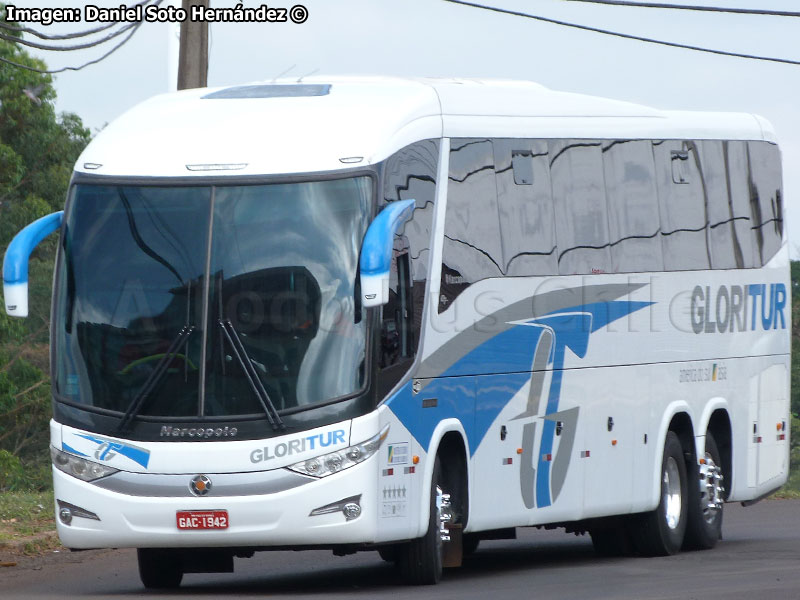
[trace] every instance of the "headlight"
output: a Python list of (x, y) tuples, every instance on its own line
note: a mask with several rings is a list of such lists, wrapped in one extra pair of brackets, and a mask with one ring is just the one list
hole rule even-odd
[(321, 478), (348, 468), (364, 461), (376, 453), (388, 435), (389, 425), (386, 425), (377, 435), (359, 444), (340, 450), (296, 463), (286, 468), (303, 474)]
[(119, 470), (102, 464), (87, 460), (78, 456), (61, 451), (51, 446), (50, 449), (53, 465), (58, 469), (70, 475), (85, 481), (92, 481), (110, 475), (119, 471)]

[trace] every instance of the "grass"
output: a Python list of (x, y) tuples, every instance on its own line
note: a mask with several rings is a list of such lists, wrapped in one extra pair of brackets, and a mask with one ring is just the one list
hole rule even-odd
[(0, 493), (0, 543), (20, 541), (55, 529), (53, 491), (37, 492), (23, 491)]
[(786, 484), (773, 496), (777, 498), (794, 499), (800, 499), (800, 469), (794, 469), (790, 474), (789, 478)]

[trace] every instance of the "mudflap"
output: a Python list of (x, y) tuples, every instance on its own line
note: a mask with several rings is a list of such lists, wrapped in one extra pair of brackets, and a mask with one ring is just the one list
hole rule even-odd
[(463, 557), (462, 534), (463, 524), (448, 524), (450, 540), (443, 543), (442, 567), (446, 568), (461, 567)]

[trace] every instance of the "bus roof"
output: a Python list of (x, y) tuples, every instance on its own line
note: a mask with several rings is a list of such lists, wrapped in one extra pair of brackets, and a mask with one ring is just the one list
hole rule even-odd
[(286, 174), (331, 171), (377, 163), (406, 145), (419, 140), (443, 137), (492, 137), (606, 139), (728, 139), (776, 141), (770, 125), (764, 119), (751, 114), (665, 111), (626, 102), (551, 90), (533, 82), (496, 80), (322, 76), (295, 81), (283, 80), (217, 88), (203, 88), (156, 96), (132, 108), (99, 133), (79, 158), (75, 171), (119, 177), (155, 177)]

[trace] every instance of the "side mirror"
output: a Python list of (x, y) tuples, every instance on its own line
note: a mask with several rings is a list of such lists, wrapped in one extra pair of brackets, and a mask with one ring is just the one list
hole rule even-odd
[(4, 258), (3, 269), (3, 289), (6, 313), (11, 316), (22, 317), (28, 317), (28, 265), (30, 254), (41, 241), (49, 235), (60, 228), (63, 218), (63, 210), (41, 218), (27, 226), (16, 235), (8, 247)]
[(378, 214), (369, 227), (362, 244), (360, 267), (361, 300), (364, 307), (373, 307), (385, 305), (389, 299), (389, 288), (391, 261), (394, 243), (393, 239), (398, 230), (412, 215), (415, 205), (415, 200), (409, 199), (390, 203)]

